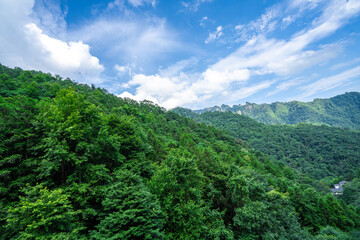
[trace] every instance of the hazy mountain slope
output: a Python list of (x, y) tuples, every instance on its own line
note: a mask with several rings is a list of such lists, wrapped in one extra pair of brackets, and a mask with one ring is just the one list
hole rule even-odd
[(232, 107), (225, 105), (212, 107), (193, 111), (197, 113), (220, 111), (220, 112), (229, 111), (245, 115), (265, 124), (291, 124), (293, 125), (299, 123), (324, 124), (331, 126), (342, 127), (353, 129), (360, 129), (360, 92), (350, 92), (327, 99), (315, 99), (314, 101), (305, 103), (296, 101), (288, 102), (277, 102), (270, 104), (259, 104), (247, 103), (244, 105), (235, 105)]
[(197, 121), (205, 123), (227, 131), (233, 137), (247, 141), (250, 147), (267, 154), (273, 158), (286, 164), (299, 172), (307, 174), (316, 179), (331, 178), (342, 176), (352, 177), (358, 169), (360, 172), (360, 132), (353, 130), (324, 126), (320, 126), (305, 124), (299, 124), (295, 126), (283, 125), (272, 126), (257, 122), (249, 117), (229, 112), (206, 112), (199, 115), (187, 109), (177, 108), (174, 111), (184, 116), (190, 117)]

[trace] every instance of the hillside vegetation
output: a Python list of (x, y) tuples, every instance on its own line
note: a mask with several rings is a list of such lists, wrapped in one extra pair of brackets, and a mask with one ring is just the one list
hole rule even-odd
[(311, 102), (301, 102), (297, 101), (287, 102), (277, 102), (270, 104), (261, 104), (247, 103), (244, 105), (235, 105), (232, 107), (225, 105), (207, 108), (200, 110), (196, 110), (197, 113), (210, 112), (224, 112), (229, 111), (244, 115), (263, 123), (268, 124), (286, 124), (295, 125), (299, 123), (308, 123), (320, 125), (326, 124), (324, 125), (353, 129), (360, 129), (360, 92), (351, 92), (333, 97), (329, 99), (316, 99)]
[(304, 184), (290, 168), (273, 162), (260, 152), (249, 150), (243, 142), (232, 137), (223, 131), (191, 120), (146, 101), (138, 103), (129, 99), (121, 99), (102, 89), (74, 83), (68, 79), (63, 79), (39, 72), (8, 68), (0, 65), (0, 239), (358, 239), (360, 224), (360, 208), (346, 204), (343, 200), (318, 192), (308, 184)]
[(248, 117), (230, 112), (205, 112), (199, 115), (187, 109), (178, 108), (173, 110), (182, 115), (192, 118), (197, 121), (225, 130), (232, 136), (238, 139), (246, 141), (250, 147), (268, 155), (273, 159), (277, 161), (285, 164), (293, 169), (298, 173), (302, 173), (319, 180), (324, 179), (327, 183), (332, 180), (336, 181), (346, 179), (350, 181), (360, 169), (360, 132), (351, 130), (326, 126), (325, 125), (319, 126), (301, 123), (295, 126), (283, 125), (267, 125), (258, 122)]

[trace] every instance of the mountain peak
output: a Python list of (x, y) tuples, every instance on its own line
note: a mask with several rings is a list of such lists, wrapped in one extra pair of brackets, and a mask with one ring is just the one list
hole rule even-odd
[(289, 124), (294, 125), (300, 123), (323, 124), (336, 127), (343, 127), (353, 129), (360, 129), (360, 92), (346, 92), (346, 93), (326, 99), (317, 98), (310, 102), (290, 101), (292, 102), (276, 102), (269, 104), (259, 104), (246, 102), (245, 105), (233, 105), (232, 107), (222, 104), (221, 107), (216, 106), (193, 111), (199, 114), (206, 112), (222, 112), (229, 111), (245, 115), (265, 124)]

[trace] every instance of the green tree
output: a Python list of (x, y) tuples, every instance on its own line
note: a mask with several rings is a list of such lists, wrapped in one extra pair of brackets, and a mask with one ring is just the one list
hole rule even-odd
[(119, 170), (116, 174), (117, 181), (108, 187), (104, 192), (104, 197), (102, 204), (104, 211), (102, 215), (104, 216), (97, 227), (99, 229), (93, 232), (92, 236), (96, 239), (164, 239), (163, 227), (165, 222), (163, 214), (158, 201), (154, 195), (147, 190), (140, 177), (133, 174), (127, 171)]
[(198, 169), (195, 161), (175, 152), (173, 152), (166, 160), (162, 168), (157, 171), (148, 184), (152, 193), (158, 196), (160, 201), (161, 207), (166, 214), (166, 219), (165, 232), (168, 239), (232, 239), (232, 233), (225, 227), (224, 223), (221, 219), (221, 214), (215, 210), (211, 210), (202, 199), (202, 192), (204, 185), (204, 176)]
[(79, 231), (82, 230), (81, 223), (78, 222), (78, 218), (79, 212), (74, 211), (69, 200), (69, 196), (64, 193), (62, 189), (50, 190), (39, 185), (33, 187), (29, 186), (23, 190), (25, 195), (24, 197), (20, 197), (19, 203), (8, 209), (7, 218), (7, 224), (5, 227), (7, 237), (13, 239), (77, 239)]
[(83, 96), (75, 92), (72, 88), (60, 90), (57, 95), (53, 100), (41, 102), (38, 120), (43, 125), (46, 136), (37, 148), (43, 149), (44, 153), (38, 168), (39, 176), (45, 178), (51, 176), (55, 177), (53, 181), (64, 183), (69, 175), (74, 171), (74, 167), (90, 160), (91, 152), (93, 144), (96, 140), (97, 135), (101, 126), (100, 115), (98, 109), (93, 105), (85, 101)]

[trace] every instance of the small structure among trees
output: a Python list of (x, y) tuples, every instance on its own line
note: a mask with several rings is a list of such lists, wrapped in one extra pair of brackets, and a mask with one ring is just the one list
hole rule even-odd
[(342, 181), (340, 182), (338, 183), (340, 184), (334, 184), (334, 188), (331, 188), (332, 195), (342, 195), (343, 193), (343, 186), (346, 182), (347, 184), (347, 181)]

